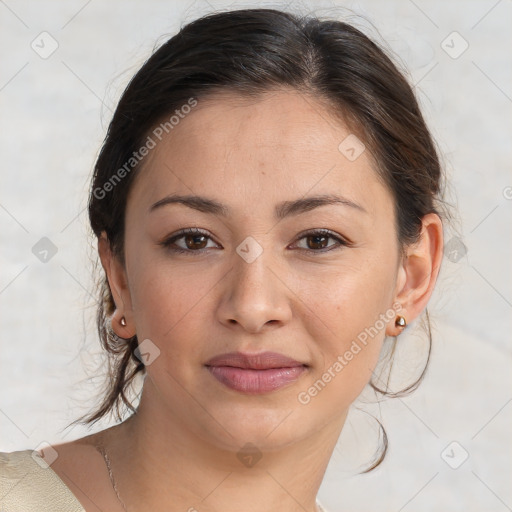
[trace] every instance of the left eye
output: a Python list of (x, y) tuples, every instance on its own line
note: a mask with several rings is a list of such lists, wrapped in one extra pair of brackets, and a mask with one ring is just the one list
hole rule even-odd
[[(306, 247), (298, 247), (302, 250), (306, 250), (314, 252), (326, 252), (336, 247), (348, 245), (348, 243), (340, 237), (328, 231), (322, 230), (306, 233), (299, 238), (299, 241), (304, 240)], [(336, 241), (332, 244), (328, 243), (329, 239)]]

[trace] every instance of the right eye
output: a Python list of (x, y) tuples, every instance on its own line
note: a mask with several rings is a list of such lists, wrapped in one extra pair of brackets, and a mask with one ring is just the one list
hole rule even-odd
[[(207, 247), (208, 241), (213, 241), (209, 235), (204, 231), (197, 228), (186, 228), (177, 233), (170, 236), (159, 244), (173, 252), (192, 254), (192, 253), (201, 254), (207, 249), (212, 247)], [(180, 241), (181, 245), (176, 242)]]

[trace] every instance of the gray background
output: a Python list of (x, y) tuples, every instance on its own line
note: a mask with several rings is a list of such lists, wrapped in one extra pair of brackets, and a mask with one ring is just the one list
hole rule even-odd
[[(459, 217), (444, 234), (450, 246), (430, 310), (434, 323), (434, 347), (430, 369), (419, 389), (412, 396), (375, 403), (358, 403), (352, 410), (318, 496), (330, 511), (433, 511), (512, 511), (511, 473), (512, 447), (510, 432), (512, 408), (510, 323), (512, 306), (511, 243), (512, 176), (510, 172), (511, 152), (512, 70), (511, 1), (366, 1), (356, 2), (292, 2), (291, 9), (348, 20), (397, 53), (413, 84), (441, 151), (450, 183), (447, 200), (457, 206)], [(102, 379), (97, 370), (100, 353), (93, 322), (95, 298), (91, 270), (96, 248), (88, 233), (85, 209), (89, 176), (112, 112), (125, 84), (154, 48), (185, 23), (218, 8), (263, 6), (284, 7), (286, 3), (198, 1), (99, 1), (37, 2), (0, 0), (0, 98), (2, 113), (0, 214), (2, 245), (0, 276), (1, 358), (0, 451), (12, 451), (79, 437), (109, 426), (105, 421), (89, 431), (83, 427), (65, 430), (65, 426), (92, 407)], [(376, 414), (386, 426), (391, 446), (385, 462), (371, 474), (358, 475), (377, 445), (376, 425), (364, 411)], [(424, 338), (413, 330), (401, 338), (400, 366), (403, 379), (416, 367)], [(59, 44), (54, 53), (47, 55), (53, 44)]]

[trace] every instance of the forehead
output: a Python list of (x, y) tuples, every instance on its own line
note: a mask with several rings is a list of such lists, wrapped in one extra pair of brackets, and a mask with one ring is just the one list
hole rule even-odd
[(358, 156), (363, 144), (341, 119), (340, 115), (332, 111), (325, 102), (297, 91), (280, 90), (265, 93), (251, 98), (227, 92), (217, 93), (199, 102), (158, 140), (143, 164), (130, 194), (138, 202), (149, 206), (171, 192), (196, 193), (221, 198), (229, 197), (233, 209), (250, 210), (257, 204), (315, 194), (340, 193), (360, 202), (367, 210), (389, 206), (390, 196), (374, 169), (369, 151), (365, 150)]
[(257, 151), (261, 149), (286, 152), (288, 159), (294, 155), (304, 157), (307, 152), (314, 158), (327, 151), (336, 155), (340, 137), (345, 137), (350, 132), (340, 118), (327, 104), (312, 96), (295, 90), (286, 89), (270, 91), (250, 97), (225, 91), (216, 93), (198, 101), (198, 104), (190, 114), (184, 117), (163, 142), (172, 143), (172, 138), (178, 146), (191, 143), (207, 152), (227, 147), (244, 151), (254, 151), (253, 155), (263, 160), (265, 156), (272, 158), (272, 151)]

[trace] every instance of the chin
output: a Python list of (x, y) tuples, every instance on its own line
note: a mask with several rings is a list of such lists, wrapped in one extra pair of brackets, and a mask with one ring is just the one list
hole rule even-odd
[(226, 450), (237, 452), (243, 447), (250, 443), (262, 451), (273, 451), (278, 450), (307, 438), (309, 433), (313, 433), (318, 430), (320, 426), (325, 424), (323, 420), (314, 421), (310, 414), (304, 418), (305, 408), (299, 409), (293, 403), (288, 407), (284, 404), (278, 408), (261, 407), (253, 404), (249, 406), (231, 405), (225, 408), (209, 410), (217, 421), (209, 417), (208, 425), (204, 426), (203, 431), (207, 436), (209, 442), (213, 443)]

